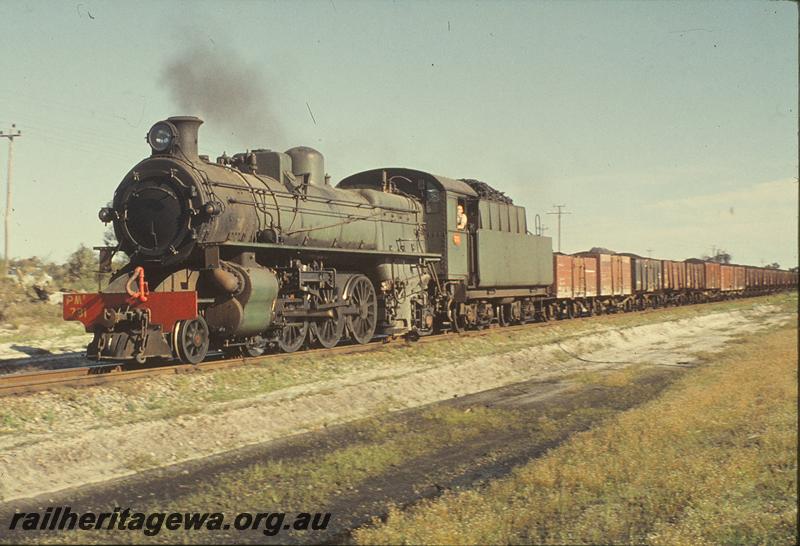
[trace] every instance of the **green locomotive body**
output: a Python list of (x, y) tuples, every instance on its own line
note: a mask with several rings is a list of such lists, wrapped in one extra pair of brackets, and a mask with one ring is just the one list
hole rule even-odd
[[(64, 318), (82, 321), (95, 336), (87, 351), (91, 358), (116, 360), (176, 357), (187, 362), (200, 362), (210, 349), (256, 355), (273, 346), (291, 352), (311, 343), (329, 348), (344, 340), (365, 344), (376, 336), (427, 335), (438, 329), (480, 326), (491, 322), (534, 319), (553, 277), (551, 239), (528, 234), (524, 210), (480, 181), (456, 180), (409, 169), (394, 168), (378, 169), (352, 175), (333, 187), (325, 173), (322, 153), (301, 146), (283, 152), (255, 150), (211, 161), (197, 153), (198, 117), (177, 117), (156, 123), (147, 135), (153, 153), (130, 170), (117, 188), (111, 206), (100, 210), (100, 220), (113, 223), (119, 245), (104, 252), (108, 264), (113, 251), (122, 251), (131, 259), (99, 294), (75, 295), (64, 308)], [(459, 205), (466, 218), (460, 226)]]

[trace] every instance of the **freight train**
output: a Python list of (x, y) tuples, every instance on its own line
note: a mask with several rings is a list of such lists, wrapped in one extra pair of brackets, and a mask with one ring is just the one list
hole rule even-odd
[[(101, 270), (112, 274), (108, 285), (97, 293), (64, 295), (64, 319), (81, 321), (94, 336), (86, 351), (89, 358), (114, 361), (168, 359), (198, 364), (211, 351), (256, 356), (270, 349), (292, 352), (311, 345), (329, 348), (341, 343), (366, 343), (385, 336), (419, 337), (446, 330), (461, 330), (718, 299), (735, 295), (758, 294), (797, 286), (797, 273), (691, 260), (677, 262), (599, 251), (567, 255), (552, 252), (551, 238), (529, 233), (525, 209), (486, 183), (469, 179), (458, 180), (406, 168), (379, 168), (347, 176), (334, 187), (325, 171), (323, 155), (309, 147), (295, 147), (283, 152), (259, 149), (211, 159), (198, 155), (199, 118), (187, 116), (158, 121), (145, 136), (152, 153), (129, 171), (115, 191), (111, 205), (100, 209), (99, 220), (112, 225), (119, 244), (101, 250)], [(128, 256), (126, 266), (111, 272), (111, 257), (118, 251)]]

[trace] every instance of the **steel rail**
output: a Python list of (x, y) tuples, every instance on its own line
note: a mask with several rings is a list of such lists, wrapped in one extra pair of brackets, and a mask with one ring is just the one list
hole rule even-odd
[[(522, 330), (544, 327), (556, 321), (544, 321), (506, 326), (492, 325), (480, 330), (470, 330), (459, 333), (449, 332), (421, 337), (414, 341), (403, 338), (384, 338), (365, 344), (353, 344), (337, 346), (330, 349), (317, 348), (287, 353), (275, 353), (252, 357), (245, 356), (216, 360), (205, 361), (198, 364), (172, 363), (159, 365), (155, 364), (113, 363), (40, 371), (25, 373), (0, 375), (0, 397), (18, 394), (24, 394), (63, 387), (79, 387), (97, 385), (153, 376), (192, 373), (252, 365), (272, 360), (281, 359), (289, 360), (317, 355), (333, 355), (368, 352), (399, 344), (408, 345), (474, 337), (480, 337), (495, 333), (510, 333)], [(613, 313), (609, 314), (575, 317), (571, 320), (591, 319), (598, 321), (612, 317), (629, 313)], [(635, 311), (636, 314), (649, 314), (663, 310), (669, 307)], [(704, 305), (717, 302), (707, 302), (693, 305)]]
[(0, 375), (0, 397), (15, 394), (22, 394), (62, 387), (78, 387), (96, 385), (159, 375), (170, 375), (229, 368), (255, 364), (276, 359), (291, 359), (312, 356), (318, 353), (327, 355), (356, 353), (379, 350), (388, 343), (378, 341), (363, 345), (344, 345), (328, 349), (313, 349), (291, 353), (278, 353), (262, 355), (257, 357), (240, 357), (206, 361), (195, 365), (182, 363), (140, 365), (123, 363), (106, 364), (100, 363), (94, 365), (52, 370), (45, 370), (25, 373)]

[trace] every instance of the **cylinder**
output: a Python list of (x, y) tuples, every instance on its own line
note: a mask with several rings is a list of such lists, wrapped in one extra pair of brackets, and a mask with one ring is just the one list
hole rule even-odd
[[(270, 270), (256, 265), (251, 267), (225, 262), (226, 269), (236, 271), (236, 275), (229, 273), (232, 277), (239, 277), (244, 283), (235, 294), (226, 293), (217, 295), (214, 304), (206, 309), (205, 318), (212, 334), (218, 336), (248, 336), (263, 332), (271, 325), (273, 318), (273, 305), (278, 293), (278, 280)], [(226, 282), (225, 293), (233, 285)], [(212, 277), (215, 283), (219, 280), (216, 275)], [(218, 290), (224, 288), (217, 285)]]

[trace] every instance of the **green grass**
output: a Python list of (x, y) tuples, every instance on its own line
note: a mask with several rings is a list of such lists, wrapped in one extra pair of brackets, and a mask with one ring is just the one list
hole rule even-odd
[(502, 409), (480, 408), (468, 412), (456, 408), (435, 406), (423, 411), (422, 421), (412, 426), (405, 422), (390, 418), (375, 418), (362, 421), (357, 427), (359, 440), (319, 456), (255, 464), (245, 470), (222, 475), (190, 496), (176, 500), (176, 505), (198, 507), (207, 506), (209, 502), (233, 512), (244, 506), (272, 506), (276, 509), (293, 510), (322, 505), (334, 495), (352, 489), (365, 479), (384, 473), (391, 467), (413, 458), (434, 452), (444, 446), (462, 443), (501, 426), (511, 429), (523, 429), (525, 424), (516, 413)]
[[(468, 412), (458, 409), (443, 407), (432, 407), (422, 412), (421, 421), (412, 426), (394, 419), (376, 418), (365, 420), (358, 425), (358, 440), (325, 453), (290, 459), (268, 460), (213, 477), (190, 493), (151, 505), (146, 501), (134, 508), (144, 511), (207, 511), (211, 509), (233, 515), (242, 511), (262, 512), (269, 511), (287, 512), (317, 510), (333, 497), (350, 492), (366, 479), (382, 474), (409, 459), (433, 453), (447, 445), (466, 442), (500, 426), (521, 429), (527, 426), (515, 413), (499, 409), (477, 408)], [(47, 537), (46, 542), (73, 543), (104, 543), (117, 540), (139, 542), (178, 542), (213, 539), (217, 535), (213, 532), (169, 533), (150, 538), (129, 532), (116, 534), (104, 531), (68, 533)], [(132, 458), (125, 463), (131, 470), (142, 470), (155, 466), (156, 461), (146, 455)]]
[(44, 338), (49, 339), (60, 337), (68, 337), (86, 334), (83, 324), (76, 322), (68, 322), (63, 320), (61, 306), (40, 302), (21, 302), (7, 305), (3, 309), (3, 319), (0, 323), (0, 343), (29, 343), (35, 346), (35, 342)]
[[(455, 407), (444, 404), (433, 405), (415, 412), (386, 415), (352, 423), (336, 432), (340, 444), (293, 458), (271, 459), (214, 475), (190, 492), (137, 505), (136, 510), (205, 511), (211, 506), (230, 515), (243, 511), (289, 511), (325, 510), (337, 501), (356, 491), (369, 492), (368, 480), (380, 476), (390, 479), (399, 468), (409, 470), (425, 460), (427, 465), (441, 456), (450, 462), (441, 466), (456, 476), (464, 469), (493, 461), (508, 449), (506, 441), (489, 440), (490, 435), (502, 431), (502, 438), (516, 442), (513, 453), (523, 450), (542, 450), (570, 435), (619, 414), (626, 407), (651, 399), (662, 388), (660, 383), (646, 380), (655, 374), (666, 379), (685, 370), (642, 369), (634, 373), (624, 371), (583, 375), (583, 386), (567, 404), (560, 401), (524, 409), (504, 409), (477, 404), (467, 407)], [(90, 532), (67, 534), (39, 539), (45, 542), (105, 542), (120, 539), (137, 542), (179, 542), (220, 538), (213, 533), (165, 533), (152, 539), (129, 533), (122, 535)], [(130, 470), (142, 470), (155, 466), (152, 458), (145, 455), (125, 461)], [(437, 477), (423, 473), (416, 477), (424, 482), (403, 484), (424, 486)], [(475, 445), (482, 445), (473, 454), (459, 459), (454, 455)], [(604, 395), (596, 398), (593, 394), (598, 387), (603, 390)]]
[(424, 502), (409, 511), (393, 510), (385, 524), (378, 523), (355, 532), (358, 542), (366, 544), (646, 543), (655, 544), (796, 544), (797, 526), (797, 332), (795, 323), (764, 335), (751, 337), (699, 368), (689, 371), (660, 398), (622, 414), (599, 427), (577, 435), (557, 449), (483, 489), (446, 495), (436, 501)]

